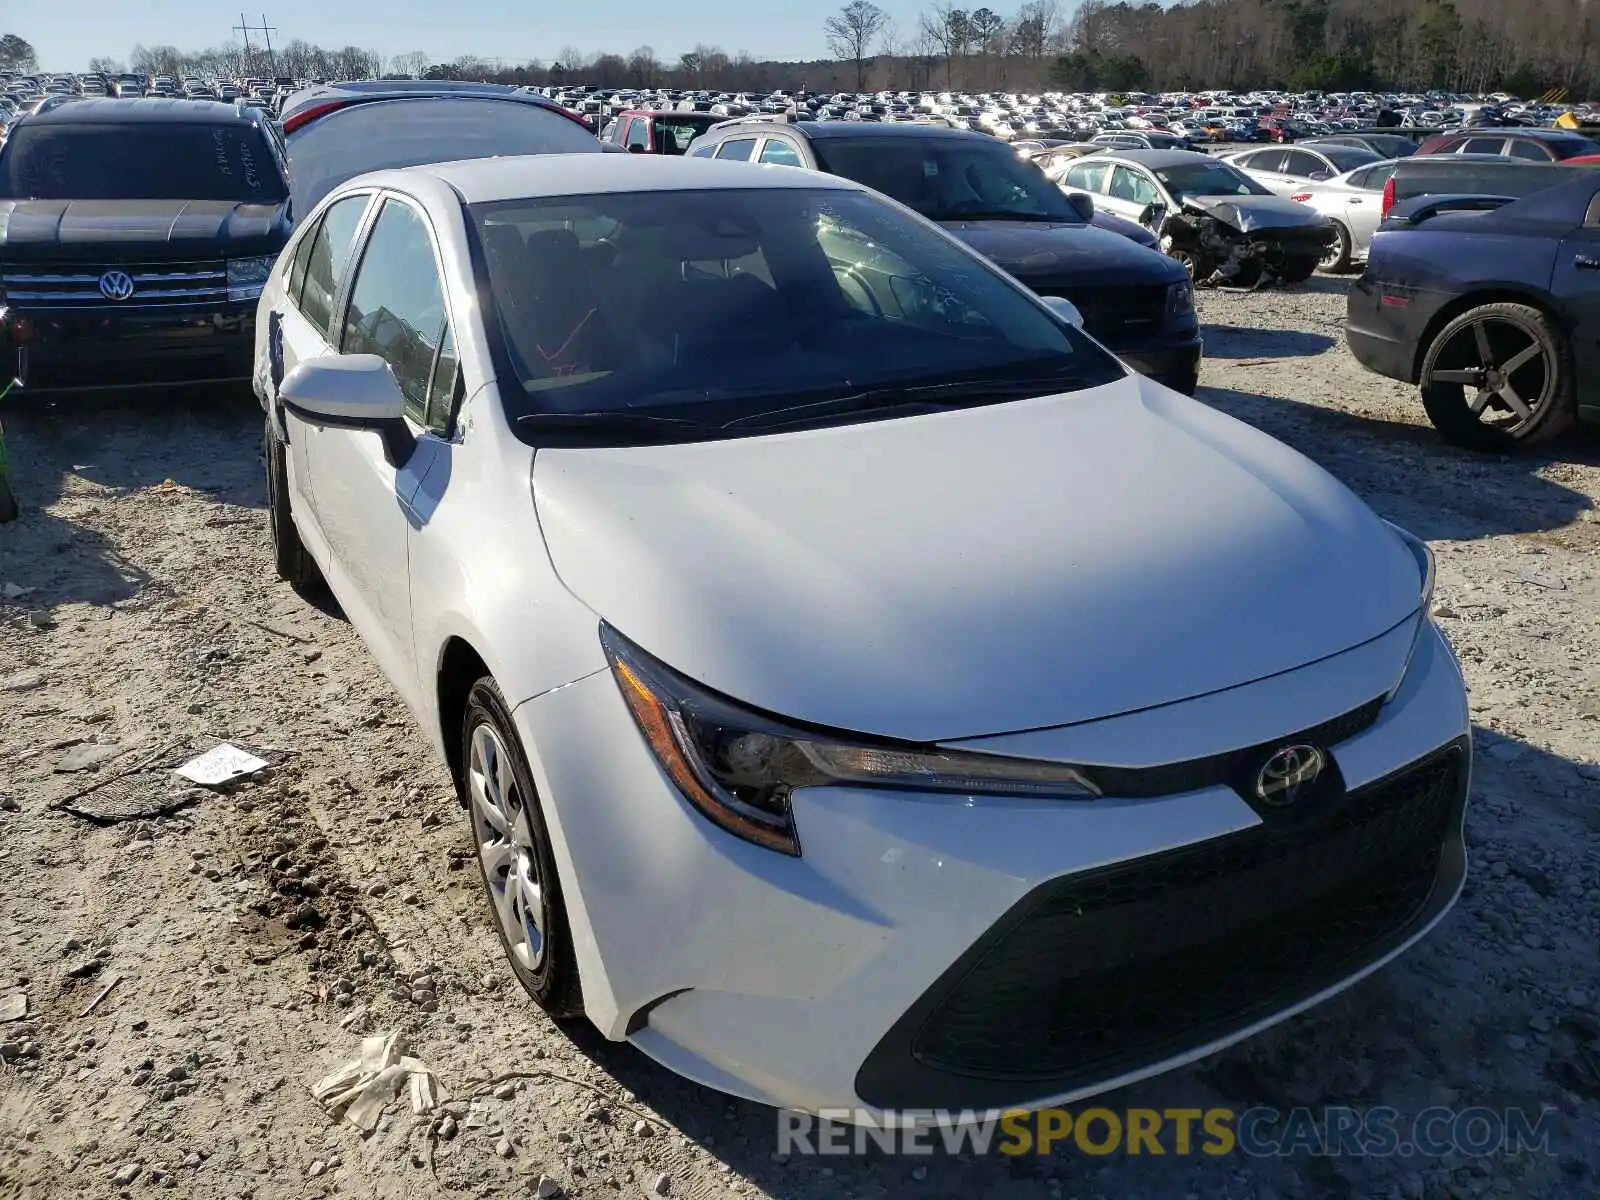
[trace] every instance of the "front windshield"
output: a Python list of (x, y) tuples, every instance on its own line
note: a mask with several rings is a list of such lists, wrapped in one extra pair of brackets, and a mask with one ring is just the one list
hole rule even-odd
[[(1036, 381), (1039, 395), (1108, 383), (1125, 374), (1116, 361), (957, 244), (868, 194), (834, 189), (768, 189), (603, 194), (504, 201), (471, 206), (493, 308), (488, 321), (500, 330), (505, 356), (501, 390), (514, 417), (559, 414), (663, 416), (719, 425), (811, 401), (850, 396), (868, 390), (994, 380), (1010, 391)], [(521, 388), (505, 387), (507, 372)]]
[(982, 218), (1079, 222), (1083, 218), (1065, 202), (1061, 193), (1009, 148), (985, 139), (942, 137), (853, 137), (817, 138), (812, 144), (822, 170), (854, 180), (889, 196), (932, 220), (953, 221)]
[(1227, 163), (1212, 160), (1188, 163), (1155, 171), (1156, 177), (1179, 204), (1189, 198), (1199, 196), (1220, 196), (1271, 195), (1270, 191)]
[(260, 130), (250, 125), (154, 123), (136, 127), (114, 123), (68, 123), (24, 124), (14, 130), (0, 155), (0, 198), (27, 200), (163, 200), (228, 201), (250, 204), (281, 204), (288, 191), (275, 159)]

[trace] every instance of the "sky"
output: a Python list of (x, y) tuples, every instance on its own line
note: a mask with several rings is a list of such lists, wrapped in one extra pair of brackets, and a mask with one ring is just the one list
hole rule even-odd
[[(613, 0), (591, 6), (538, 0), (524, 7), (499, 0), (460, 0), (442, 5), (435, 0), (273, 0), (266, 8), (274, 45), (297, 37), (327, 47), (355, 45), (390, 57), (420, 49), (439, 62), (470, 54), (512, 63), (536, 58), (548, 62), (570, 45), (588, 54), (628, 51), (649, 44), (665, 62), (703, 42), (733, 54), (746, 50), (756, 58), (806, 59), (827, 56), (822, 24), (838, 4), (819, 0), (814, 7), (771, 2), (733, 3), (727, 0)], [(35, 46), (43, 70), (82, 70), (90, 58), (102, 56), (125, 62), (134, 44), (174, 45), (186, 50), (219, 45), (240, 36), (231, 29), (242, 17), (206, 0), (56, 0), (52, 3), (8, 3), (0, 31), (19, 34)], [(905, 33), (913, 32), (920, 5), (914, 0), (876, 0)], [(254, 0), (256, 11), (246, 13), (249, 24), (261, 25), (263, 0)]]

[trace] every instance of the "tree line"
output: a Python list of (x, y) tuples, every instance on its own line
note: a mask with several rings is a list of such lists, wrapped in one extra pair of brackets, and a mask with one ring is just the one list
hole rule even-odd
[[(1018, 9), (967, 8), (942, 0), (921, 11), (913, 27), (901, 27), (870, 0), (851, 0), (822, 21), (830, 60), (768, 61), (705, 42), (675, 57), (663, 57), (648, 45), (624, 52), (587, 53), (567, 46), (551, 57), (515, 63), (470, 56), (442, 62), (421, 50), (388, 58), (361, 47), (325, 48), (299, 39), (273, 49), (235, 44), (194, 52), (170, 46), (138, 46), (126, 59), (96, 58), (96, 68), (211, 76), (282, 75), (333, 79), (377, 76), (478, 79), (521, 84), (589, 83), (607, 87), (761, 90), (802, 87), (817, 91), (894, 89), (1128, 91), (1291, 89), (1485, 92), (1501, 90), (1526, 97), (1565, 87), (1573, 100), (1600, 94), (1600, 5), (1586, 0), (1326, 0), (1190, 0), (1172, 5), (1084, 0), (1069, 8), (1063, 0), (1027, 0)], [(0, 67), (32, 70), (39, 65), (30, 45), (17, 34), (0, 36)]]

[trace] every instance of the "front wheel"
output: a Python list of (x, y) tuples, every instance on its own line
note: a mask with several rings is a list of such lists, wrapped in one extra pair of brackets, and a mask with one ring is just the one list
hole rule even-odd
[(1315, 272), (1319, 263), (1319, 258), (1309, 255), (1285, 257), (1281, 277), (1286, 284), (1297, 284), (1307, 281)]
[(507, 958), (518, 981), (553, 1019), (582, 1016), (583, 1002), (576, 960), (547, 827), (529, 768), (504, 697), (494, 679), (483, 678), (469, 692), (461, 733), (464, 786), (483, 887)]
[(267, 485), (269, 525), (276, 571), (280, 579), (297, 587), (317, 587), (323, 584), (322, 573), (301, 539), (293, 519), (287, 479), (287, 449), (273, 432), (270, 413), (264, 427), (263, 446)]
[(1428, 417), (1446, 441), (1477, 451), (1505, 453), (1552, 439), (1575, 421), (1574, 376), (1570, 344), (1546, 313), (1525, 304), (1491, 302), (1459, 315), (1440, 330), (1426, 351), (1419, 375), (1421, 397)]

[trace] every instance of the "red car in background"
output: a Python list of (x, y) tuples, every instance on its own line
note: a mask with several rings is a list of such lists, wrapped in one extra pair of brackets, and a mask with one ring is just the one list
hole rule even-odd
[(683, 155), (691, 141), (713, 125), (729, 119), (725, 116), (701, 111), (653, 111), (631, 110), (618, 114), (600, 135), (600, 140), (621, 146), (632, 153)]

